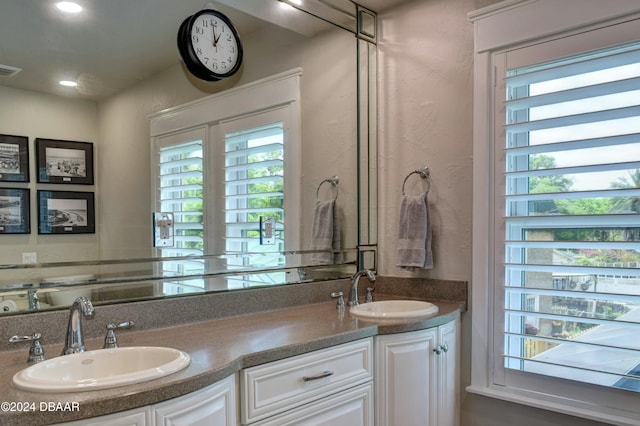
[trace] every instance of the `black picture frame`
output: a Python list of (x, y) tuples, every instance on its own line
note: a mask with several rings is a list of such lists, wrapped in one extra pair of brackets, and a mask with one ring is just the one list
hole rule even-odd
[(29, 182), (30, 177), (29, 166), (29, 150), (28, 137), (24, 136), (6, 135), (2, 134), (0, 137), (0, 182)]
[(93, 192), (57, 191), (46, 190), (38, 190), (38, 234), (90, 234), (95, 233), (95, 204)]
[(93, 143), (40, 138), (36, 138), (37, 164), (37, 183), (44, 183), (67, 184), (75, 184), (94, 185)]
[(0, 234), (28, 234), (31, 232), (30, 221), (30, 190), (21, 188), (0, 188)]

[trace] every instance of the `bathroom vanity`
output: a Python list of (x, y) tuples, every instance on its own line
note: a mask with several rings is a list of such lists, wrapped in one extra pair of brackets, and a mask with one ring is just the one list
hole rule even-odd
[[(375, 321), (359, 319), (346, 312), (338, 312), (334, 301), (299, 304), (274, 310), (250, 313), (146, 330), (127, 330), (119, 333), (120, 346), (164, 346), (186, 351), (192, 359), (189, 367), (166, 377), (117, 388), (74, 393), (38, 393), (17, 390), (11, 383), (12, 375), (26, 367), (26, 349), (0, 353), (0, 361), (6, 366), (0, 374), (0, 381), (7, 401), (77, 403), (78, 411), (46, 411), (36, 410), (19, 413), (0, 412), (0, 423), (33, 425), (67, 423), (74, 424), (151, 425), (175, 422), (185, 425), (210, 424), (251, 425), (318, 424), (329, 421), (334, 425), (395, 425), (399, 416), (422, 416), (426, 406), (431, 425), (453, 425), (457, 408), (457, 344), (460, 313), (464, 310), (464, 301), (438, 301), (439, 312), (434, 315), (406, 320)], [(103, 343), (100, 337), (86, 339), (87, 349), (95, 349)], [(45, 353), (56, 357), (61, 345), (45, 345)], [(147, 309), (154, 312), (162, 308), (157, 301), (152, 306), (138, 306), (135, 312)], [(97, 307), (96, 317), (115, 314), (104, 307)], [(413, 405), (404, 397), (408, 394), (416, 395), (421, 401)], [(201, 296), (197, 301), (214, 308), (216, 303), (203, 301)], [(335, 282), (330, 290), (339, 289), (345, 283)], [(410, 406), (420, 411), (413, 414), (404, 411)], [(131, 318), (143, 325), (144, 317)], [(402, 407), (403, 412), (394, 411), (392, 407)], [(331, 300), (328, 292), (323, 300)]]

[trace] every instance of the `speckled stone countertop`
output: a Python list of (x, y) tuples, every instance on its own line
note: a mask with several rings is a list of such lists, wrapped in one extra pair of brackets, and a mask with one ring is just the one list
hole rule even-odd
[[(27, 366), (25, 362), (27, 349), (0, 351), (0, 377), (1, 401), (34, 403), (38, 408), (41, 402), (66, 403), (78, 403), (78, 411), (54, 411), (0, 412), (0, 425), (42, 425), (93, 417), (153, 404), (198, 390), (236, 373), (241, 369), (376, 335), (411, 331), (439, 326), (458, 317), (465, 308), (465, 300), (437, 300), (425, 298), (439, 306), (439, 312), (432, 316), (410, 321), (368, 321), (351, 316), (348, 311), (342, 314), (338, 312), (334, 301), (309, 303), (220, 318), (215, 318), (152, 329), (120, 332), (118, 339), (120, 346), (168, 346), (190, 353), (192, 363), (185, 369), (166, 377), (138, 384), (103, 390), (73, 393), (37, 393), (18, 390), (10, 383), (14, 374)], [(62, 343), (45, 345), (45, 351), (51, 358), (62, 351)], [(398, 291), (388, 292), (395, 294), (380, 295), (378, 299), (403, 297), (419, 298), (404, 289), (401, 296)], [(102, 347), (102, 337), (85, 339), (88, 350)], [(332, 283), (331, 290), (340, 289), (345, 283)]]

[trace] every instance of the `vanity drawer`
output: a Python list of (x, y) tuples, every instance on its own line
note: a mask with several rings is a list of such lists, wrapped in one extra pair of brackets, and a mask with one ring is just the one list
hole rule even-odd
[(279, 413), (372, 380), (372, 338), (345, 344), (242, 370), (241, 375), (241, 388), (242, 396), (241, 413), (242, 423), (247, 424)]

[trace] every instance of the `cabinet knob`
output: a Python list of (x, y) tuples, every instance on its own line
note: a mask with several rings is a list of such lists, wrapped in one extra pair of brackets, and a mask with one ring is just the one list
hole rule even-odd
[(432, 350), (438, 355), (442, 354), (444, 352), (448, 352), (448, 346), (446, 342), (445, 344), (441, 345), (439, 345)]

